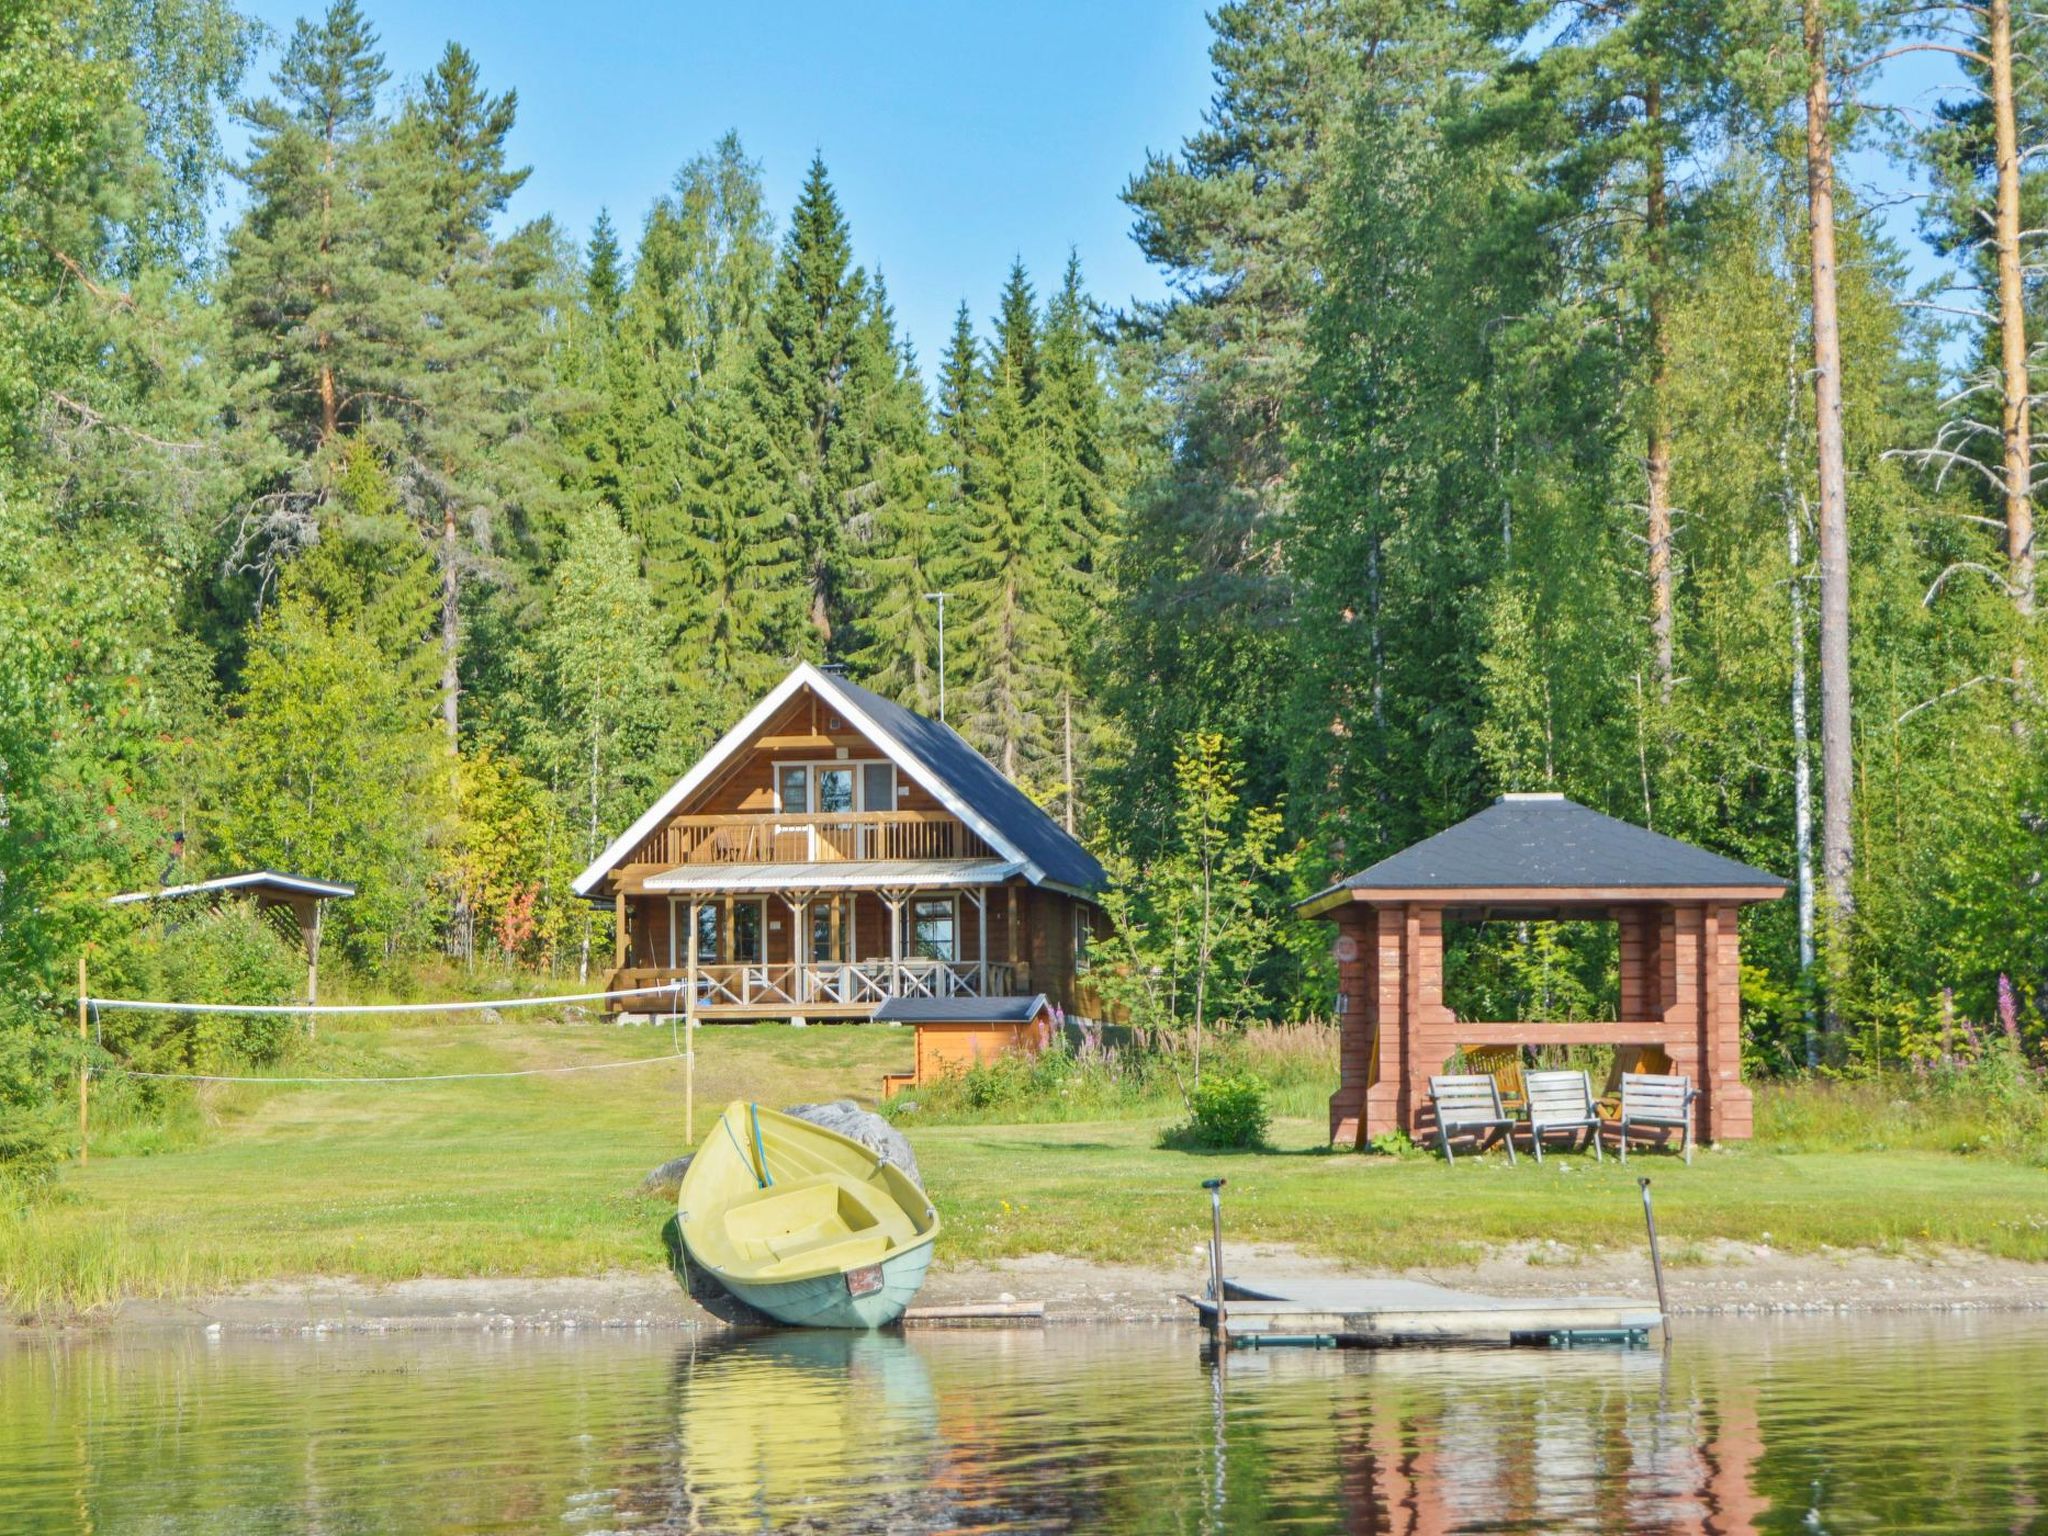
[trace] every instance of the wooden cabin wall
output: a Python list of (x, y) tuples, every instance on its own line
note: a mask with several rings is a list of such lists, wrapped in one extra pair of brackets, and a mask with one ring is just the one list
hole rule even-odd
[[(888, 755), (861, 733), (842, 723), (834, 729), (828, 708), (807, 691), (800, 694), (733, 757), (726, 770), (696, 792), (676, 813), (680, 815), (767, 813), (775, 810), (773, 774), (776, 762), (833, 760), (842, 748), (851, 760), (884, 760)], [(938, 800), (899, 769), (895, 810), (932, 812), (945, 809)]]

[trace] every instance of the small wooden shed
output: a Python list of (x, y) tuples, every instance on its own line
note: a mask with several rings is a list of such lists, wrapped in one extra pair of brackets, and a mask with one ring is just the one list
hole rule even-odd
[(265, 869), (217, 877), (212, 879), (117, 895), (108, 899), (109, 906), (171, 900), (197, 900), (216, 906), (225, 900), (242, 896), (253, 900), (259, 911), (282, 906), (293, 912), (308, 958), (307, 1003), (317, 1003), (318, 960), (325, 902), (353, 897), (357, 892), (351, 885)]
[[(1328, 1106), (1331, 1142), (1354, 1147), (1391, 1128), (1432, 1135), (1427, 1083), (1455, 1052), (1471, 1047), (1588, 1044), (1657, 1049), (1698, 1088), (1695, 1135), (1704, 1140), (1742, 1139), (1751, 1135), (1751, 1094), (1741, 1080), (1739, 913), (1744, 905), (1781, 898), (1787, 883), (1762, 870), (1591, 810), (1556, 794), (1508, 794), (1484, 811), (1348, 878), (1301, 904), (1300, 913), (1333, 922), (1339, 979), (1340, 1083)], [(1618, 1018), (1584, 1023), (1461, 1020), (1443, 998), (1446, 918), (1611, 921), (1620, 930)]]
[(914, 1025), (915, 1031), (914, 1071), (906, 1074), (884, 1074), (883, 1097), (891, 1097), (907, 1088), (919, 1087), (1005, 1055), (1034, 1054), (1049, 1044), (1055, 1025), (1055, 1012), (1046, 994), (1027, 996), (971, 997), (902, 997), (885, 1000), (874, 1014), (874, 1022)]

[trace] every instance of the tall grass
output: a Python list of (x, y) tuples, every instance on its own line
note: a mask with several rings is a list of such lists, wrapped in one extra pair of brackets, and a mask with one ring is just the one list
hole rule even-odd
[[(1127, 1046), (1073, 1048), (1061, 1041), (1034, 1056), (1005, 1055), (920, 1087), (885, 1106), (894, 1119), (927, 1124), (1057, 1123), (1111, 1119), (1147, 1119), (1184, 1114), (1194, 1081), (1193, 1044), (1185, 1035), (1139, 1033)], [(1338, 1032), (1334, 1025), (1316, 1021), (1218, 1029), (1207, 1038), (1202, 1071), (1250, 1074), (1266, 1087), (1270, 1112), (1280, 1118), (1321, 1119), (1336, 1075)]]
[(1942, 1062), (1918, 1071), (1891, 1070), (1853, 1079), (1815, 1078), (1764, 1085), (1757, 1094), (1756, 1136), (1759, 1142), (1786, 1151), (1874, 1151), (1915, 1150), (1992, 1156), (2048, 1168), (2048, 1088), (2015, 1046), (1995, 1040), (1974, 1063)]

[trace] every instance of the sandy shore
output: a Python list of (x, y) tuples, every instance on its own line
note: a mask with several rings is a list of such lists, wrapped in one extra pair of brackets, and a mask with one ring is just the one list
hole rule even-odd
[[(72, 1321), (70, 1327), (111, 1330), (192, 1329), (271, 1333), (386, 1332), (408, 1330), (539, 1331), (718, 1328), (727, 1324), (692, 1302), (664, 1269), (587, 1278), (423, 1279), (380, 1285), (330, 1277), (268, 1284), (187, 1300), (135, 1301)], [(1864, 1253), (1781, 1254), (1773, 1250), (1728, 1244), (1666, 1274), (1674, 1314), (2048, 1309), (2048, 1268), (1959, 1252), (1903, 1257)], [(1048, 1323), (1190, 1321), (1179, 1295), (1202, 1285), (1204, 1259), (1191, 1250), (1182, 1266), (1108, 1265), (1045, 1255), (988, 1263), (940, 1263), (919, 1301), (936, 1305), (1005, 1300), (1042, 1302)], [(1532, 1243), (1502, 1250), (1481, 1265), (1406, 1272), (1413, 1278), (1504, 1296), (1568, 1295), (1579, 1291), (1650, 1298), (1655, 1288), (1643, 1255), (1577, 1257), (1563, 1249)], [(1272, 1277), (1361, 1273), (1282, 1247), (1242, 1247), (1229, 1256), (1233, 1275)]]

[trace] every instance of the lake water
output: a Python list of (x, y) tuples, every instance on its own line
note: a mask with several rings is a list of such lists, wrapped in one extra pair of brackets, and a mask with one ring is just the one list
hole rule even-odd
[(1672, 1351), (1271, 1352), (1206, 1363), (1192, 1331), (1117, 1327), (864, 1336), (493, 1335), (291, 1338), (167, 1335), (0, 1339), (0, 1530), (9, 1536), (321, 1533), (857, 1531), (1826, 1532), (2048, 1532), (2048, 1317), (1979, 1316), (1680, 1323)]

